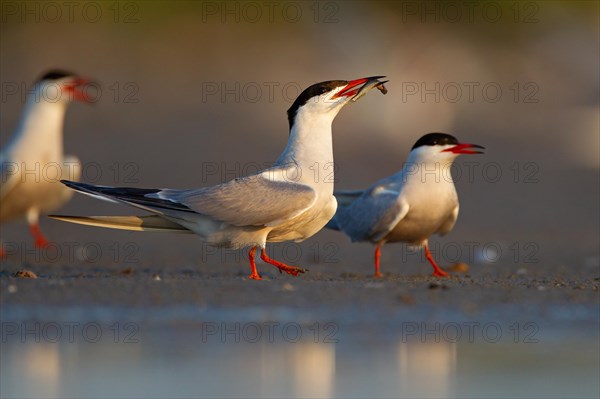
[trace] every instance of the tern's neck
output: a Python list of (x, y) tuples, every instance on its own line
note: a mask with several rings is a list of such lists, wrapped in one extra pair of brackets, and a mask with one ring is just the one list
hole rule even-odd
[(392, 180), (400, 182), (403, 185), (410, 181), (422, 183), (445, 183), (454, 184), (451, 171), (451, 167), (455, 158), (450, 156), (446, 157), (435, 156), (412, 151), (407, 160), (399, 172), (392, 176)]
[(333, 186), (333, 172), (334, 168), (333, 161), (332, 136), (332, 123), (335, 116), (330, 114), (309, 115), (298, 113), (290, 132), (288, 143), (285, 149), (276, 162), (277, 165), (293, 164), (302, 174), (302, 180), (325, 183), (331, 182), (331, 186)]
[(13, 145), (18, 146), (23, 146), (26, 152), (33, 154), (42, 151), (50, 156), (54, 160), (61, 159), (63, 150), (63, 127), (64, 117), (66, 110), (66, 103), (60, 101), (54, 102), (50, 102), (34, 95), (30, 95), (27, 102), (16, 132), (13, 138)]

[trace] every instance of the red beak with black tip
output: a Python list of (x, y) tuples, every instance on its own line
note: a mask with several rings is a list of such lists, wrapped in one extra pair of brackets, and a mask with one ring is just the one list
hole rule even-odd
[(359, 92), (361, 86), (385, 77), (386, 76), (373, 76), (375, 77), (370, 77), (353, 80), (348, 82), (346, 86), (340, 91), (333, 96), (332, 99), (343, 97), (352, 97)]
[(93, 99), (89, 96), (87, 92), (87, 88), (94, 83), (91, 79), (83, 78), (78, 78), (71, 82), (65, 84), (65, 90), (71, 95), (73, 100), (89, 103), (93, 103)]
[(464, 143), (460, 143), (450, 148), (441, 151), (444, 152), (451, 152), (455, 154), (482, 154), (483, 152), (484, 151), (474, 150), (475, 149), (485, 149), (485, 147), (479, 145), (473, 144)]

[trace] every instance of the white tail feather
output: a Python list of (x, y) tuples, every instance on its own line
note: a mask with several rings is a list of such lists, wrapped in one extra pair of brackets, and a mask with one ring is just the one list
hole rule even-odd
[(133, 231), (151, 231), (168, 232), (191, 233), (193, 232), (180, 225), (155, 215), (145, 216), (75, 216), (49, 215), (49, 217), (55, 219), (67, 222), (85, 225)]

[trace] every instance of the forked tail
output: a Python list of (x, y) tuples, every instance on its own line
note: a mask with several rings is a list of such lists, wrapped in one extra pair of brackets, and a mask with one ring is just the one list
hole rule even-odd
[(47, 217), (67, 222), (85, 225), (108, 228), (125, 230), (140, 231), (170, 232), (189, 233), (193, 233), (192, 231), (176, 223), (155, 215), (143, 216), (74, 216), (50, 215)]

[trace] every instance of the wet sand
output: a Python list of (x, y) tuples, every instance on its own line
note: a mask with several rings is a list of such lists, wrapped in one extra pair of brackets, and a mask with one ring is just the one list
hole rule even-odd
[[(247, 280), (248, 271), (245, 263), (236, 264), (184, 266), (180, 264), (164, 265), (155, 262), (150, 266), (120, 264), (106, 265), (72, 265), (16, 264), (7, 259), (2, 265), (0, 277), (2, 313), (17, 307), (26, 313), (30, 309), (38, 317), (43, 317), (35, 308), (68, 308), (72, 306), (113, 307), (118, 319), (122, 310), (138, 310), (192, 308), (202, 311), (234, 310), (243, 315), (246, 309), (260, 309), (266, 312), (284, 308), (294, 313), (334, 320), (342, 315), (352, 321), (369, 320), (377, 315), (388, 318), (401, 315), (408, 320), (420, 320), (435, 316), (446, 318), (481, 318), (508, 321), (515, 317), (543, 323), (570, 323), (571, 316), (593, 325), (598, 322), (599, 289), (600, 281), (596, 267), (583, 268), (577, 274), (565, 267), (506, 265), (472, 265), (467, 273), (452, 273), (451, 277), (442, 279), (429, 276), (430, 268), (425, 264), (409, 269), (408, 273), (385, 272), (382, 279), (371, 278), (371, 264), (311, 265), (309, 272), (298, 277), (280, 274), (273, 268), (261, 262), (258, 266), (264, 281)], [(33, 271), (38, 279), (15, 277), (16, 273), (23, 270)]]

